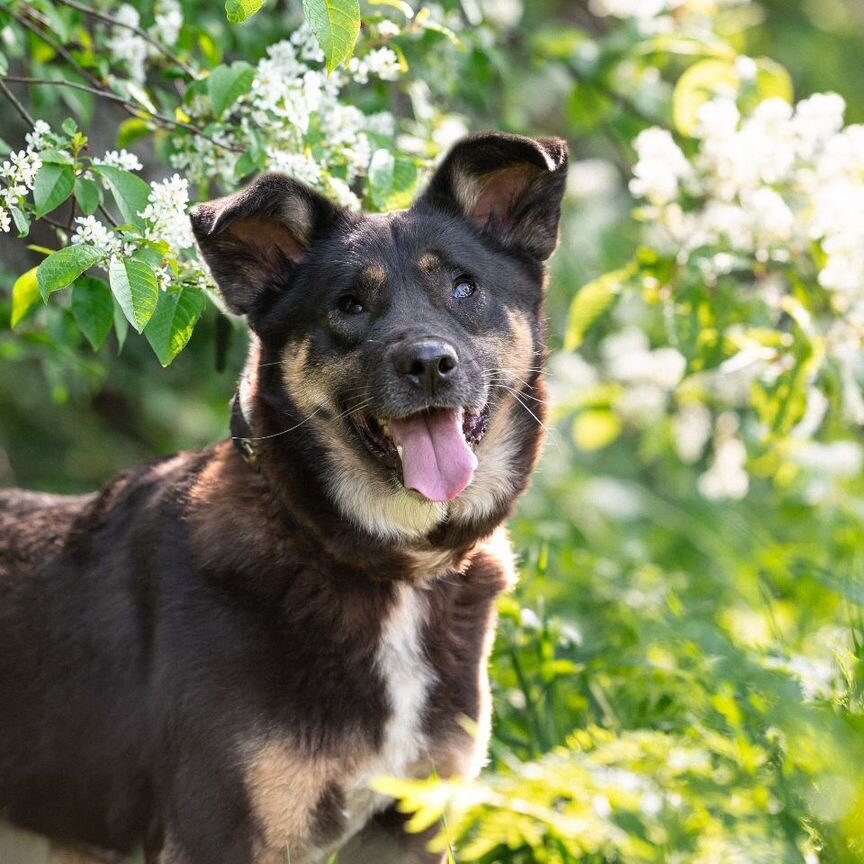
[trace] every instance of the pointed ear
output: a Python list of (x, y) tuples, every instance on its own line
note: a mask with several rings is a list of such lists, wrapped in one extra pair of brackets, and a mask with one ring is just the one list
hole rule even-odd
[(557, 243), (560, 208), (566, 181), (568, 151), (566, 142), (559, 138), (534, 139), (500, 133), (483, 133), (465, 138), (455, 145), (436, 172), (421, 200), (459, 213), (469, 218), (483, 231), (494, 237), (505, 246), (520, 249), (542, 262), (551, 255)]
[(313, 240), (327, 231), (346, 211), (313, 190), (285, 175), (267, 174), (260, 177), (239, 193), (199, 205), (190, 214), (194, 234), (203, 257), (228, 306), (236, 313), (246, 314), (267, 294), (288, 288), (294, 268), (300, 263)]

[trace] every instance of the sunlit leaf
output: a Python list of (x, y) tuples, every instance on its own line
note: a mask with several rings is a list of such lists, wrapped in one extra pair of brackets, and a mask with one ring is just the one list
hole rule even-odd
[(39, 289), (44, 299), (54, 292), (62, 289), (73, 283), (81, 274), (105, 260), (105, 252), (94, 247), (81, 244), (69, 246), (51, 254), (37, 267), (37, 274)]
[(109, 279), (112, 292), (128, 321), (138, 332), (142, 332), (154, 313), (159, 295), (159, 290), (156, 276), (151, 266), (145, 261), (135, 258), (124, 259), (113, 258), (109, 268)]
[(42, 299), (37, 278), (37, 268), (34, 267), (20, 276), (13, 285), (12, 294), (11, 326), (15, 328), (27, 315), (32, 308)]
[(303, 0), (304, 13), (326, 57), (327, 69), (331, 72), (351, 57), (360, 31), (360, 12), (358, 0)]

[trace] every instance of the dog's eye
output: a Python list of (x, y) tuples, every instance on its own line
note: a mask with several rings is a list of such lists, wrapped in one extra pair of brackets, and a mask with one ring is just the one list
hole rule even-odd
[(360, 300), (355, 295), (346, 295), (339, 300), (338, 305), (338, 309), (345, 314), (354, 315), (358, 315), (364, 312), (365, 308)]
[(464, 299), (471, 296), (475, 292), (476, 288), (475, 283), (466, 277), (462, 276), (455, 280), (452, 296), (456, 299)]

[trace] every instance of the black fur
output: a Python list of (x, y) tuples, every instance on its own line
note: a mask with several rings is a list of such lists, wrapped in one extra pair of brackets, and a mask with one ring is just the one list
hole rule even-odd
[[(192, 219), (201, 250), (231, 309), (246, 314), (255, 339), (244, 387), (249, 437), (255, 441), (255, 468), (229, 443), (155, 463), (118, 477), (98, 494), (70, 499), (9, 490), (0, 494), (0, 813), (11, 822), (64, 842), (126, 853), (143, 845), (148, 864), (263, 864), (280, 859), (278, 813), (303, 815), (292, 860), (303, 864), (346, 840), (352, 801), (347, 779), (358, 760), (374, 760), (384, 744), (392, 705), (377, 657), (383, 630), (407, 584), (423, 598), (422, 653), (434, 679), (416, 726), (426, 736), (426, 769), (459, 774), (463, 752), (472, 746), (459, 718), (482, 719), (483, 671), (497, 594), (509, 585), (509, 561), (489, 539), (525, 486), (538, 454), (543, 406), (543, 262), (555, 246), (567, 151), (558, 139), (537, 141), (489, 133), (457, 144), (411, 211), (370, 218), (348, 213), (290, 178), (267, 175), (238, 195), (198, 207)], [(373, 417), (396, 417), (432, 407), (483, 410), (509, 448), (489, 506), (450, 504), (450, 517), (419, 533), (392, 531), (333, 492), (339, 469), (351, 490), (368, 481), (379, 496), (401, 494), (398, 470), (371, 455), (344, 412), (358, 405)], [(394, 819), (373, 810), (374, 820), (352, 840), (339, 864), (440, 861)], [(458, 354), (458, 368), (436, 392), (410, 387), (394, 368), (393, 351), (422, 337), (445, 340)], [(285, 811), (277, 759), (310, 767), (297, 775), (297, 798)], [(452, 286), (462, 277), (477, 283), (474, 295), (456, 300)], [(364, 311), (345, 313), (345, 297), (355, 299)], [(317, 787), (310, 780), (326, 761), (328, 772)], [(480, 442), (478, 459), (491, 458)]]

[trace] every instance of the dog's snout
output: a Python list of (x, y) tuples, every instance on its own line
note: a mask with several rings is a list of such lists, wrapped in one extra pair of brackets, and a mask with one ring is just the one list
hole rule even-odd
[(428, 393), (432, 393), (454, 376), (459, 364), (459, 359), (455, 348), (443, 339), (425, 338), (410, 342), (399, 347), (394, 354), (394, 362), (397, 373), (408, 380), (412, 385)]

